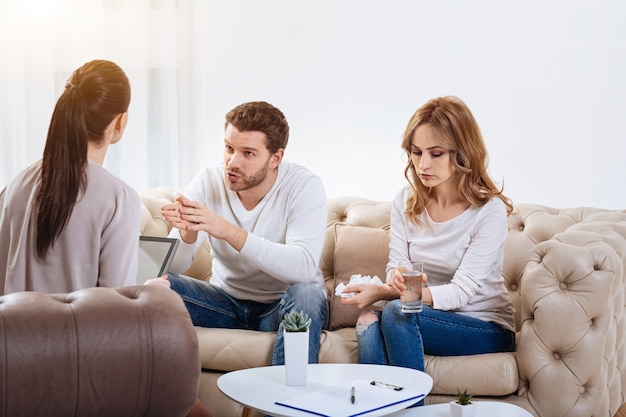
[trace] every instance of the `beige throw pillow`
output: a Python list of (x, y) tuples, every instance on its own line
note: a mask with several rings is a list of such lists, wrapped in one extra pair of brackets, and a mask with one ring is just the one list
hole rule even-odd
[(331, 308), (329, 328), (333, 330), (344, 327), (355, 326), (358, 317), (362, 310), (354, 307), (342, 305), (340, 297), (334, 295), (334, 289), (340, 283), (347, 284), (353, 274), (377, 276), (385, 283), (385, 270), (388, 259), (389, 249), (389, 230), (378, 228), (363, 227), (337, 223), (335, 229), (334, 276), (333, 293), (331, 299)]

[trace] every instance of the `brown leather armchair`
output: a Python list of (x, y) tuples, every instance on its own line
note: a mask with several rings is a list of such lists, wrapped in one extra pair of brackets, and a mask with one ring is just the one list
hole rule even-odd
[(51, 416), (119, 417), (128, 416), (173, 417), (186, 415), (197, 396), (200, 368), (196, 333), (182, 301), (178, 295), (166, 288), (149, 286), (115, 288), (91, 288), (70, 293), (53, 295), (34, 292), (20, 292), (0, 297), (0, 417), (36, 416), (40, 417)]

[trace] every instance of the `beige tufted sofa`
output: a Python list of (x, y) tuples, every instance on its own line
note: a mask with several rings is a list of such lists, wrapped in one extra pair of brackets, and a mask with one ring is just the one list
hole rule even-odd
[[(457, 357), (426, 357), (426, 371), (434, 380), (433, 389), (425, 404), (449, 401), (458, 388), (467, 389), (481, 399), (512, 402), (541, 417), (613, 416), (623, 402), (626, 391), (625, 300), (624, 272), (626, 247), (626, 212), (589, 208), (556, 209), (538, 205), (522, 204), (516, 206), (517, 213), (509, 217), (509, 233), (505, 245), (504, 273), (507, 285), (516, 307), (517, 352)], [(341, 305), (332, 295), (334, 287), (341, 281), (346, 282), (352, 274), (383, 276), (388, 251), (390, 202), (379, 202), (356, 197), (342, 197), (329, 200), (327, 234), (322, 260), (322, 267), (329, 291), (330, 309), (330, 328), (323, 333), (319, 362), (357, 362), (354, 324), (359, 312)], [(274, 334), (250, 331), (196, 328), (200, 347), (201, 364), (200, 398), (217, 417), (258, 415), (222, 395), (216, 385), (217, 377), (228, 371), (268, 365)], [(179, 190), (171, 187), (142, 190), (142, 213), (141, 234), (166, 235), (169, 229), (160, 214), (160, 206), (173, 199)], [(210, 279), (210, 255), (208, 247), (204, 247), (186, 274), (201, 279)]]

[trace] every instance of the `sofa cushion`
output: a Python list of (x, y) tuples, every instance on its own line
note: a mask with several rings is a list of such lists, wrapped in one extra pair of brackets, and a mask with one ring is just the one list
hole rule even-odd
[[(383, 281), (385, 280), (385, 268), (387, 263), (389, 250), (389, 231), (384, 229), (349, 225), (341, 223), (336, 223), (335, 229), (334, 274), (334, 288), (340, 283), (348, 284), (351, 276), (355, 274), (377, 276)], [(334, 295), (334, 290), (331, 299), (329, 329), (333, 330), (344, 327), (354, 327), (358, 317), (362, 310), (349, 306), (342, 305), (340, 297)]]
[(196, 327), (200, 354), (201, 368), (218, 371), (230, 371), (264, 366), (268, 366), (270, 362), (271, 351), (274, 344), (276, 333), (240, 329), (212, 328)]
[(347, 327), (333, 331), (323, 331), (322, 335), (318, 361), (320, 363), (358, 363), (358, 354), (355, 327)]
[(443, 394), (450, 395), (456, 393), (459, 389), (462, 391), (467, 388), (475, 396), (502, 396), (515, 393), (519, 387), (519, 375), (515, 352), (495, 353), (463, 356), (461, 361), (459, 357), (451, 356), (437, 356), (425, 355), (425, 370), (433, 379), (434, 384), (430, 394)]
[[(276, 333), (250, 330), (196, 327), (200, 355), (201, 369), (206, 370), (225, 372), (256, 367), (269, 366), (270, 358), (275, 339)], [(345, 328), (335, 331), (324, 330), (321, 336), (319, 358), (319, 363), (357, 363), (357, 342), (354, 328)]]

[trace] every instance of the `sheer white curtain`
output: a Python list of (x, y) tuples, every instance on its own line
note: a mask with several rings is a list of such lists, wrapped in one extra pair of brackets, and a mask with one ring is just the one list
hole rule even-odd
[(127, 130), (121, 142), (110, 147), (105, 164), (107, 169), (136, 188), (161, 185), (184, 185), (201, 164), (207, 141), (201, 115), (205, 107), (201, 80), (204, 68), (201, 46), (203, 28), (200, 23), (204, 1), (147, 0), (0, 0), (0, 190), (25, 167), (41, 157), (52, 110), (71, 72), (91, 59), (107, 59), (118, 63), (126, 72), (131, 82), (132, 96)]

